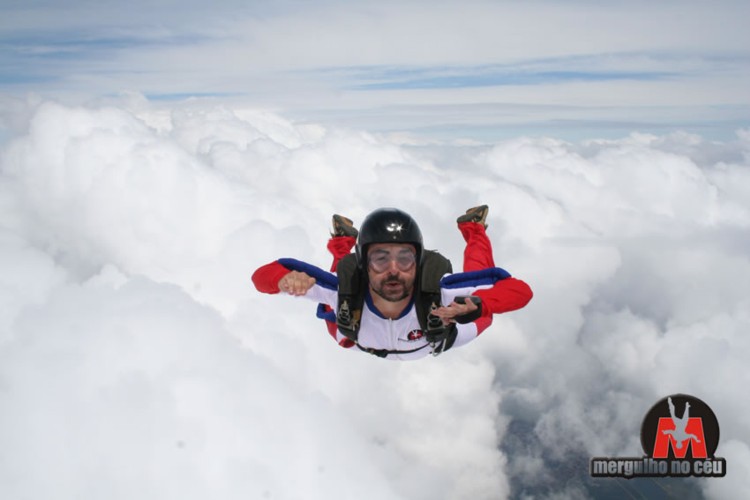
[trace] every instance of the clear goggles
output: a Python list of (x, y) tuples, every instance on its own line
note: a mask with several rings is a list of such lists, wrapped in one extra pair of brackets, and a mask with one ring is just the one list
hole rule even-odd
[(369, 267), (375, 272), (380, 273), (387, 271), (391, 266), (391, 262), (395, 261), (397, 267), (400, 271), (405, 272), (409, 271), (416, 265), (416, 254), (411, 250), (404, 249), (395, 254), (382, 250), (376, 250), (371, 253), (368, 258)]

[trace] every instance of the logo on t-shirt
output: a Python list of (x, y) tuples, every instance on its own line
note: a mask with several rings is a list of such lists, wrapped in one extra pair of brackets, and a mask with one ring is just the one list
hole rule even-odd
[(407, 336), (407, 341), (412, 342), (416, 341), (424, 337), (424, 335), (422, 331), (417, 329), (410, 331)]

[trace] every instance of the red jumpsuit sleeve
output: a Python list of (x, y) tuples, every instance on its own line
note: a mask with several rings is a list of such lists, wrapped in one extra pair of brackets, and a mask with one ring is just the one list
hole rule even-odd
[(491, 288), (474, 291), (473, 295), (481, 297), (483, 306), (482, 317), (488, 317), (494, 314), (498, 314), (520, 309), (527, 305), (534, 295), (531, 289), (524, 281), (512, 277), (508, 277), (497, 281)]
[(259, 292), (271, 294), (279, 293), (278, 283), (281, 278), (291, 271), (277, 261), (259, 267), (252, 275), (252, 280), (256, 288)]

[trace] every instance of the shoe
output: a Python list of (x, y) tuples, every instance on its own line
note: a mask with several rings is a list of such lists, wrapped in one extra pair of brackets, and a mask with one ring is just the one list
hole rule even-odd
[(457, 223), (470, 222), (478, 223), (483, 225), (485, 229), (489, 226), (485, 222), (489, 210), (487, 205), (479, 205), (481, 206), (474, 207), (467, 210), (465, 214), (457, 218)]
[(353, 225), (352, 220), (338, 214), (334, 214), (332, 218), (333, 231), (331, 234), (332, 237), (339, 237), (343, 236), (356, 238), (358, 235), (358, 231)]

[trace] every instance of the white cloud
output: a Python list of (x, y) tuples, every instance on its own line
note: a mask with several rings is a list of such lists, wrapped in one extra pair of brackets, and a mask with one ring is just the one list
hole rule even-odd
[[(369, 456), (373, 445), (354, 433), (329, 402), (304, 389), (263, 358), (245, 350), (227, 332), (222, 318), (212, 310), (201, 306), (177, 288), (134, 277), (117, 289), (83, 283), (59, 288), (47, 303), (18, 315), (14, 327), (14, 339), (2, 346), (3, 411), (0, 436), (5, 456), (0, 472), (5, 496), (19, 497), (197, 498), (220, 496), (224, 498), (295, 498), (327, 495), (378, 498), (397, 496)], [(341, 481), (338, 473), (351, 463), (358, 463), (358, 481)]]
[[(275, 114), (233, 104), (195, 101), (157, 106), (132, 95), (109, 106), (69, 107), (47, 101), (5, 109), (4, 122), (11, 137), (2, 149), (0, 267), (0, 442), (6, 459), (0, 460), (0, 482), (11, 496), (189, 497), (360, 498), (501, 498), (521, 491), (542, 496), (552, 492), (565, 458), (639, 453), (638, 432), (643, 413), (657, 400), (672, 392), (693, 393), (714, 408), (723, 430), (718, 455), (726, 457), (730, 475), (702, 486), (715, 499), (748, 489), (750, 431), (745, 400), (750, 265), (747, 258), (750, 189), (748, 133), (740, 132), (734, 142), (713, 143), (694, 135), (634, 135), (615, 141), (593, 140), (574, 144), (551, 138), (518, 138), (488, 145), (426, 144), (415, 146), (368, 133), (288, 122)], [(460, 268), (462, 241), (452, 222), (464, 209), (482, 201), (491, 204), (489, 228), (498, 264), (531, 284), (536, 296), (526, 309), (502, 317), (474, 343), (435, 359), (400, 365), (341, 350), (331, 341), (308, 301), (259, 295), (248, 280), (256, 266), (285, 255), (328, 267), (326, 240), (331, 213), (345, 213), (358, 222), (377, 206), (400, 206), (419, 219), (429, 246), (440, 249)], [(584, 469), (569, 466), (567, 495), (585, 494)]]

